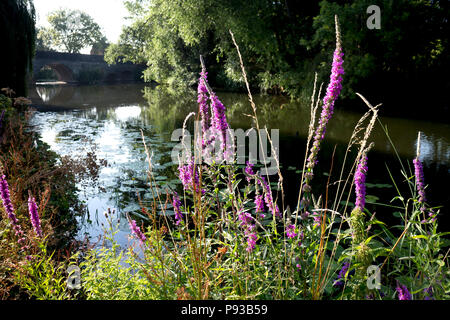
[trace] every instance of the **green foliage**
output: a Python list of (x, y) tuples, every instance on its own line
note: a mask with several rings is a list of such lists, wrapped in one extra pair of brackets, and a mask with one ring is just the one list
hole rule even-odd
[[(152, 80), (162, 83), (180, 83), (191, 86), (198, 75), (198, 57), (201, 53), (209, 67), (209, 76), (212, 86), (236, 90), (244, 88), (237, 56), (231, 43), (228, 29), (232, 30), (241, 48), (244, 62), (248, 70), (249, 83), (254, 87), (270, 93), (283, 94), (307, 100), (311, 91), (315, 71), (319, 74), (318, 83), (327, 80), (334, 41), (334, 14), (341, 16), (345, 70), (343, 97), (355, 99), (355, 92), (365, 92), (369, 99), (382, 91), (388, 103), (403, 102), (385, 111), (394, 114), (412, 110), (405, 101), (417, 103), (417, 94), (410, 97), (398, 95), (398, 91), (422, 91), (433, 92), (432, 96), (443, 106), (449, 83), (444, 70), (448, 70), (448, 36), (450, 32), (446, 18), (450, 13), (447, 1), (407, 0), (396, 1), (384, 0), (359, 0), (350, 2), (336, 1), (230, 1), (204, 0), (198, 1), (126, 0), (132, 24), (124, 28), (119, 42), (108, 47), (106, 56), (107, 62), (126, 61), (147, 63), (146, 80)], [(381, 10), (381, 30), (369, 30), (365, 24), (370, 15), (365, 11), (369, 5), (378, 5)], [(424, 103), (430, 95), (423, 95)]]
[(9, 87), (13, 89), (19, 96), (25, 95), (27, 83), (27, 74), (31, 71), (33, 58), (35, 49), (35, 39), (36, 35), (35, 24), (35, 10), (32, 0), (2, 0), (0, 3), (0, 40), (2, 44), (2, 48), (0, 51), (0, 88)]
[(36, 44), (36, 50), (43, 51), (53, 51), (52, 47), (52, 43), (54, 35), (50, 30), (45, 28), (39, 27), (37, 27)]
[(46, 243), (39, 243), (40, 251), (33, 256), (31, 261), (26, 262), (23, 266), (16, 269), (14, 273), (15, 281), (23, 289), (33, 298), (40, 300), (61, 300), (70, 298), (66, 289), (66, 277), (64, 264), (57, 263), (53, 258), (53, 254), (47, 254)]
[[(364, 0), (360, 0), (347, 3), (334, 1), (320, 1), (320, 12), (314, 19), (315, 32), (310, 45), (315, 48), (323, 59), (330, 56), (329, 46), (333, 44), (334, 27), (334, 15), (337, 14), (342, 22), (342, 36), (345, 55), (345, 85), (343, 91), (343, 96), (355, 97), (354, 92), (364, 92), (370, 97), (381, 91), (386, 96), (390, 96), (404, 88), (411, 90), (411, 86), (425, 92), (429, 92), (433, 88), (429, 88), (430, 75), (434, 74), (434, 79), (443, 77), (443, 72), (438, 72), (439, 68), (446, 68), (448, 61), (445, 57), (445, 53), (449, 48), (448, 37), (449, 27), (444, 18), (450, 12), (447, 1), (405, 0), (398, 1), (380, 0), (376, 1)], [(379, 5), (381, 12), (381, 30), (371, 30), (367, 28), (366, 21), (369, 15), (365, 13), (369, 5)], [(320, 69), (322, 77), (326, 77), (328, 71), (326, 67)], [(432, 91), (437, 93), (443, 89), (442, 85)], [(444, 84), (449, 82), (442, 78)]]
[(141, 263), (138, 262), (129, 251), (121, 251), (120, 245), (112, 241), (112, 248), (107, 248), (103, 247), (97, 250), (90, 250), (80, 265), (83, 292), (87, 300), (131, 300), (154, 299), (162, 298), (157, 296), (149, 285), (142, 271)]
[(59, 9), (49, 14), (48, 19), (50, 26), (49, 28), (40, 28), (38, 35), (38, 43), (41, 48), (50, 48), (54, 50), (63, 50), (70, 53), (79, 53), (81, 49), (82, 49), (89, 45), (101, 45), (104, 47), (106, 44), (106, 39), (102, 33), (99, 25), (95, 22), (91, 16), (79, 10), (63, 9)]

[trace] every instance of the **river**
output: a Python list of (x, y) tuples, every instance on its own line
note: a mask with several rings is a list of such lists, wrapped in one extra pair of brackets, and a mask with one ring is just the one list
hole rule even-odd
[[(181, 93), (160, 87), (149, 87), (142, 84), (113, 84), (84, 86), (53, 85), (37, 86), (29, 88), (29, 95), (37, 110), (31, 119), (31, 123), (44, 141), (58, 154), (75, 156), (85, 154), (94, 148), (98, 157), (107, 161), (108, 166), (102, 168), (99, 174), (98, 185), (79, 182), (80, 199), (86, 202), (86, 213), (79, 218), (79, 239), (88, 236), (95, 242), (103, 233), (103, 226), (107, 225), (104, 214), (109, 208), (116, 210), (113, 220), (119, 224), (119, 230), (115, 237), (122, 246), (128, 245), (129, 227), (124, 213), (128, 212), (135, 218), (145, 218), (140, 211), (138, 194), (145, 206), (151, 201), (153, 196), (147, 186), (146, 171), (148, 167), (141, 137), (141, 128), (152, 152), (153, 170), (161, 188), (180, 189), (180, 183), (176, 175), (177, 167), (171, 160), (170, 152), (178, 142), (171, 141), (172, 131), (181, 127), (187, 114), (192, 111), (197, 112), (196, 94), (194, 90)], [(387, 128), (400, 157), (411, 166), (415, 156), (418, 130), (422, 132), (420, 157), (424, 164), (425, 183), (430, 184), (426, 191), (431, 204), (444, 206), (441, 210), (441, 223), (447, 230), (450, 225), (449, 212), (450, 198), (447, 184), (450, 177), (450, 124), (384, 117), (382, 107), (380, 113), (382, 122)], [(255, 95), (260, 126), (280, 130), (279, 151), (287, 203), (294, 207), (299, 186), (299, 168), (302, 164), (310, 113), (309, 105), (304, 106), (279, 96)], [(387, 168), (392, 172), (399, 184), (403, 180), (394, 151), (381, 126), (377, 124), (370, 140), (376, 144), (369, 155), (368, 192), (372, 200), (387, 203), (396, 195)], [(320, 156), (315, 181), (318, 185), (325, 182), (330, 171), (331, 156), (335, 145), (336, 149), (332, 176), (336, 179), (335, 175), (340, 169), (337, 164), (344, 156), (347, 143), (358, 120), (368, 108), (361, 101), (361, 112), (347, 112), (339, 109), (339, 102), (329, 124)], [(251, 128), (251, 119), (244, 114), (251, 114), (251, 108), (246, 94), (218, 92), (218, 96), (227, 108), (227, 117), (231, 127), (246, 129)], [(381, 206), (373, 205), (372, 210), (380, 212), (379, 219), (390, 213)]]

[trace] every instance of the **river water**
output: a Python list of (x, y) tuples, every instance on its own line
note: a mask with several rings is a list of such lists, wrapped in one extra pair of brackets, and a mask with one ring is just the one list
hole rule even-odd
[[(197, 112), (196, 91), (175, 92), (163, 87), (149, 87), (142, 84), (115, 84), (110, 85), (75, 86), (57, 85), (36, 86), (29, 89), (29, 94), (37, 110), (31, 119), (31, 123), (44, 141), (59, 155), (83, 155), (95, 148), (98, 159), (106, 159), (108, 166), (102, 168), (99, 175), (98, 184), (80, 183), (80, 199), (86, 202), (86, 212), (79, 220), (79, 237), (89, 236), (95, 242), (103, 233), (103, 227), (107, 225), (104, 213), (108, 208), (116, 210), (113, 219), (120, 226), (115, 238), (123, 247), (128, 244), (129, 227), (124, 214), (128, 212), (135, 219), (145, 219), (141, 212), (138, 195), (144, 206), (154, 198), (147, 186), (146, 172), (148, 165), (141, 137), (141, 129), (152, 152), (153, 171), (161, 189), (180, 189), (180, 183), (176, 175), (177, 167), (172, 161), (170, 154), (177, 142), (171, 140), (172, 131), (182, 127), (185, 117), (192, 111)], [(422, 132), (420, 157), (424, 164), (429, 202), (435, 206), (442, 205), (440, 222), (447, 230), (450, 225), (449, 212), (450, 198), (447, 184), (450, 177), (450, 124), (385, 117), (381, 108), (381, 121), (387, 128), (398, 153), (407, 167), (415, 156), (418, 130)], [(299, 185), (299, 169), (302, 165), (310, 113), (309, 105), (304, 106), (282, 97), (263, 95), (255, 95), (260, 126), (280, 130), (279, 153), (286, 193), (286, 203), (295, 208)], [(399, 185), (403, 181), (398, 160), (394, 157), (394, 151), (381, 126), (377, 123), (370, 140), (376, 144), (369, 155), (368, 192), (368, 202), (382, 202), (387, 204), (396, 195), (387, 168), (391, 171)], [(336, 145), (332, 175), (336, 179), (336, 173), (341, 169), (337, 165), (344, 156), (347, 143), (359, 119), (368, 108), (361, 102), (361, 112), (347, 112), (339, 109), (339, 102), (329, 124), (319, 158), (315, 181), (317, 185), (325, 184), (329, 174), (333, 149)], [(242, 94), (218, 92), (219, 97), (227, 109), (227, 117), (231, 127), (246, 129), (251, 128), (251, 120), (246, 114), (252, 114), (247, 96)], [(392, 213), (373, 203), (370, 209), (377, 212), (381, 220)]]

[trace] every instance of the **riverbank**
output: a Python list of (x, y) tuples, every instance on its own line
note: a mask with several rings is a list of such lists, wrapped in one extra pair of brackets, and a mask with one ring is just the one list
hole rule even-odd
[(73, 241), (78, 228), (76, 218), (82, 209), (77, 196), (76, 172), (69, 166), (69, 162), (50, 150), (49, 146), (41, 140), (28, 124), (31, 113), (27, 110), (29, 101), (23, 98), (12, 98), (1, 95), (0, 110), (5, 110), (0, 129), (0, 160), (1, 174), (6, 182), (17, 222), (23, 232), (26, 245), (21, 247), (16, 241), (16, 237), (11, 230), (7, 213), (3, 207), (0, 209), (1, 215), (0, 223), (2, 231), (0, 237), (2, 244), (0, 248), (0, 298), (13, 299), (23, 297), (24, 293), (17, 283), (14, 272), (17, 267), (23, 265), (31, 251), (36, 247), (27, 204), (30, 196), (36, 199), (42, 230), (48, 236), (46, 246), (49, 253), (53, 252), (50, 259), (58, 261), (73, 250), (77, 250), (78, 244)]

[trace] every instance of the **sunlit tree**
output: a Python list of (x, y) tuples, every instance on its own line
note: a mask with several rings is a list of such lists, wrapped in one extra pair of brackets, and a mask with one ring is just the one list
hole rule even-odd
[(106, 39), (102, 32), (100, 27), (91, 16), (86, 13), (79, 10), (63, 9), (59, 9), (49, 14), (47, 18), (51, 26), (47, 28), (41, 28), (38, 35), (38, 45), (42, 45), (43, 48), (49, 48), (57, 50), (60, 50), (71, 53), (79, 53), (83, 48), (97, 44), (106, 43)]

